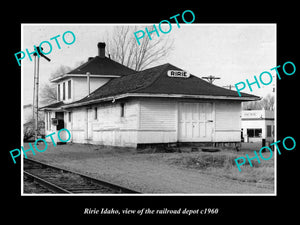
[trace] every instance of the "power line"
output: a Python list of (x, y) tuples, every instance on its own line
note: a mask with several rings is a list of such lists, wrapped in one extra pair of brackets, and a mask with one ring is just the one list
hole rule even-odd
[(218, 79), (222, 79), (220, 77), (216, 77), (211, 75), (210, 76), (202, 77), (204, 79), (208, 80), (209, 83), (213, 83), (214, 81), (214, 80)]

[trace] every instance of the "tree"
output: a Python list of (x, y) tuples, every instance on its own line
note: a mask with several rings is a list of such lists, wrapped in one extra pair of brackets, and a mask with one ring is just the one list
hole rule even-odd
[[(105, 42), (106, 42), (107, 46), (106, 50), (112, 59), (128, 67), (137, 71), (143, 70), (152, 64), (159, 62), (167, 56), (173, 48), (174, 41), (169, 39), (170, 36), (161, 34), (158, 38), (153, 32), (152, 40), (149, 39), (146, 33), (144, 38), (140, 39), (141, 44), (139, 46), (135, 38), (134, 33), (139, 30), (145, 30), (145, 27), (131, 26), (115, 26), (111, 34), (107, 34)], [(149, 32), (154, 30), (153, 25), (148, 27)]]
[[(47, 83), (42, 86), (40, 91), (41, 103), (45, 105), (47, 105), (53, 103), (57, 101), (57, 96), (56, 85)], [(50, 78), (49, 80), (53, 79), (62, 75), (70, 71), (71, 71), (71, 67), (60, 65), (55, 71), (51, 73)]]
[[(34, 130), (34, 121), (33, 117), (30, 121), (24, 124), (23, 125), (23, 140), (26, 142), (33, 138), (35, 133)], [(38, 136), (44, 136), (45, 134), (45, 130), (44, 132), (45, 127), (44, 122), (42, 119), (39, 119), (38, 124)]]
[[(27, 117), (26, 119), (27, 123), (26, 121), (23, 125), (23, 140), (27, 142), (33, 138), (35, 133), (34, 130), (35, 118), (34, 120), (32, 113), (31, 116)], [(44, 116), (42, 112), (39, 112), (38, 115), (38, 136), (43, 136), (45, 135)], [(31, 108), (32, 110), (32, 105)]]
[(57, 96), (56, 85), (52, 84), (44, 84), (44, 86), (42, 86), (41, 94), (40, 94), (42, 101), (41, 99), (41, 103), (47, 105), (53, 103), (57, 101)]
[(69, 72), (73, 69), (72, 68), (68, 66), (62, 65), (60, 65), (55, 71), (51, 73), (50, 78), (49, 80), (53, 79)]
[(264, 109), (269, 110), (274, 110), (274, 95), (268, 94), (267, 94), (264, 98), (259, 101), (245, 102), (243, 104), (243, 110), (260, 110)]
[[(139, 46), (134, 36), (134, 32), (141, 30), (145, 30), (145, 27), (139, 26), (116, 26), (111, 33), (107, 33), (105, 38), (107, 55), (109, 54), (112, 59), (128, 67), (137, 71), (143, 70), (149, 66), (162, 60), (168, 55), (173, 48), (174, 41), (170, 40), (170, 36), (162, 34), (159, 37), (155, 36), (155, 33), (152, 34), (152, 40), (149, 39), (146, 33), (144, 38), (140, 39), (141, 44)], [(45, 84), (41, 91), (42, 103), (46, 104), (50, 104), (56, 101), (56, 87), (53, 85)], [(60, 76), (72, 70), (70, 66), (60, 65), (51, 75), (50, 79)], [(81, 61), (76, 63), (74, 67), (77, 67), (83, 64), (86, 61)], [(148, 26), (149, 33), (154, 30), (154, 26)]]
[(274, 101), (275, 103), (274, 95), (268, 94), (268, 95), (264, 97), (261, 101), (261, 105), (263, 109), (270, 110), (274, 110)]

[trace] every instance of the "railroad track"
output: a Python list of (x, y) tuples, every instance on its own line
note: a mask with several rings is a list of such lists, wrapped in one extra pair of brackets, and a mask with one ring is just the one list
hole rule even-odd
[(107, 194), (130, 193), (139, 193), (139, 192), (105, 181), (99, 180), (82, 174), (67, 170), (56, 167), (37, 161), (30, 159), (24, 159), (24, 164), (23, 171), (25, 176), (33, 180), (39, 184), (52, 192), (57, 193), (79, 194), (97, 193), (101, 194), (103, 193)]

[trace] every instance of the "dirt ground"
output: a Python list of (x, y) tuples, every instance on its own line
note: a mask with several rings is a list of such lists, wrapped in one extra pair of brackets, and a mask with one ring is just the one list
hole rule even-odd
[[(184, 166), (172, 163), (174, 158), (188, 156), (200, 154), (200, 152), (182, 153), (139, 153), (133, 149), (125, 149), (105, 147), (85, 144), (75, 144), (69, 143), (65, 145), (59, 145), (55, 147), (49, 142), (46, 152), (39, 152), (35, 151), (36, 155), (31, 152), (27, 152), (27, 157), (42, 161), (52, 165), (57, 166), (82, 173), (96, 178), (101, 179), (139, 191), (146, 194), (237, 194), (274, 194), (274, 185), (269, 183), (255, 182), (242, 182), (240, 181), (202, 172), (198, 169), (184, 167)], [(28, 143), (24, 143), (25, 150), (29, 148)], [(44, 149), (44, 145), (40, 144), (38, 149)]]

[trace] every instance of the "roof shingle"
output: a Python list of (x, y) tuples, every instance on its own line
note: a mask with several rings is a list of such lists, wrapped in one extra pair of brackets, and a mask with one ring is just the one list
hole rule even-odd
[[(113, 96), (121, 94), (130, 93), (138, 93), (161, 94), (172, 94), (195, 95), (221, 96), (232, 97), (239, 97), (238, 93), (235, 91), (223, 88), (212, 84), (196, 76), (192, 75), (188, 78), (175, 78), (167, 76), (167, 70), (183, 70), (168, 63), (148, 69), (132, 74), (118, 78), (113, 79), (101, 87), (97, 89), (87, 97), (80, 100), (77, 102), (84, 102), (101, 98), (106, 97)], [(260, 97), (251, 94), (241, 93), (241, 99), (244, 97), (251, 97), (258, 98)]]
[(135, 71), (111, 59), (106, 57), (102, 58), (98, 56), (96, 56), (80, 66), (73, 70), (67, 73), (68, 74), (85, 74), (88, 72), (93, 75), (118, 75), (122, 76), (123, 75), (127, 75), (135, 72)]
[[(251, 100), (258, 100), (260, 97), (242, 92), (240, 98), (237, 91), (226, 89), (212, 84), (202, 79), (191, 74), (189, 78), (177, 78), (167, 76), (167, 70), (183, 70), (173, 65), (168, 63), (138, 72), (133, 73), (113, 79), (97, 89), (89, 95), (75, 102), (63, 105), (65, 106), (69, 105), (71, 107), (77, 105), (80, 103), (89, 104), (88, 101), (99, 100), (108, 97), (112, 97), (124, 94), (160, 94), (191, 95), (222, 97), (233, 97), (237, 100), (243, 100), (251, 98)], [(55, 105), (55, 108), (59, 106)]]

